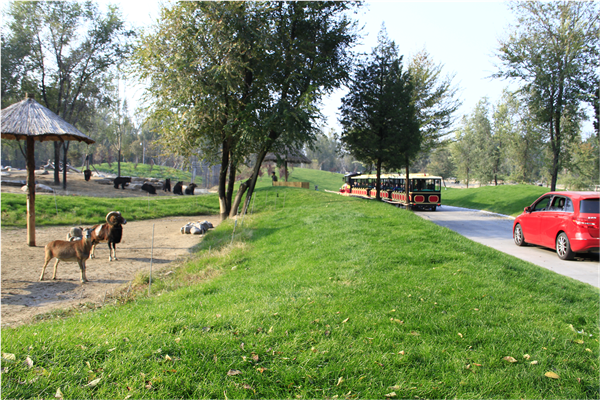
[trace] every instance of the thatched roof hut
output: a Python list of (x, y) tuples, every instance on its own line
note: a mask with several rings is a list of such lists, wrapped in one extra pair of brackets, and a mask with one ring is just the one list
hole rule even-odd
[(32, 96), (27, 94), (27, 98), (6, 108), (1, 111), (1, 138), (11, 140), (25, 140), (27, 149), (25, 155), (27, 162), (27, 241), (29, 246), (35, 246), (35, 168), (34, 141), (81, 141), (91, 144), (95, 142), (83, 133), (47, 108), (35, 101)]
[(297, 164), (302, 164), (300, 163), (309, 164), (313, 162), (305, 156), (300, 150), (291, 148), (286, 148), (286, 152), (284, 154), (278, 153), (267, 153), (263, 161), (279, 162), (283, 161), (285, 170), (285, 177), (286, 183), (288, 180), (288, 172), (287, 165), (288, 163)]
[(24, 140), (28, 137), (32, 137), (36, 141), (82, 141), (89, 144), (96, 143), (83, 133), (47, 108), (38, 103), (35, 99), (29, 97), (22, 101), (14, 104), (2, 110), (1, 115), (1, 139)]

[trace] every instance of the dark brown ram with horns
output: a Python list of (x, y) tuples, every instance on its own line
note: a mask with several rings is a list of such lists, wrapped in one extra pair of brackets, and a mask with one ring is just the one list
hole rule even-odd
[(108, 242), (109, 252), (109, 261), (112, 261), (114, 256), (114, 260), (118, 260), (116, 256), (116, 244), (121, 242), (122, 236), (122, 225), (125, 225), (127, 222), (122, 216), (119, 211), (110, 211), (106, 217), (106, 223), (101, 225), (96, 225), (92, 227), (92, 239), (93, 243), (91, 254), (91, 258), (95, 258), (95, 248), (98, 243)]

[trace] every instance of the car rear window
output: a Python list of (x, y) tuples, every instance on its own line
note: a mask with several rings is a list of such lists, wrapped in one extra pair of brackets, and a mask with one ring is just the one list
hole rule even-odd
[(593, 213), (597, 214), (600, 213), (600, 199), (584, 199), (586, 200), (581, 200), (580, 205), (580, 213)]

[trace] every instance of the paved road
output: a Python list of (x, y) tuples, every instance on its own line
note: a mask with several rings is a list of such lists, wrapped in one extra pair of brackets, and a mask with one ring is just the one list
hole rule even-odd
[(598, 254), (585, 255), (572, 261), (565, 261), (558, 258), (555, 251), (537, 246), (531, 246), (519, 247), (514, 244), (512, 236), (512, 227), (514, 219), (508, 216), (481, 211), (449, 206), (441, 206), (435, 212), (427, 211), (415, 211), (416, 214), (437, 224), (448, 228), (472, 240), (558, 273), (589, 284), (596, 287), (600, 287)]

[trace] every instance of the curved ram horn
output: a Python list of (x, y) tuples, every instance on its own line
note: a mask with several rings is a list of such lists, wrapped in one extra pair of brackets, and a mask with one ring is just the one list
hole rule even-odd
[(119, 216), (122, 214), (118, 211), (112, 211), (107, 214), (106, 219), (107, 223), (111, 224), (111, 225), (113, 224), (111, 220), (113, 215), (115, 216)]

